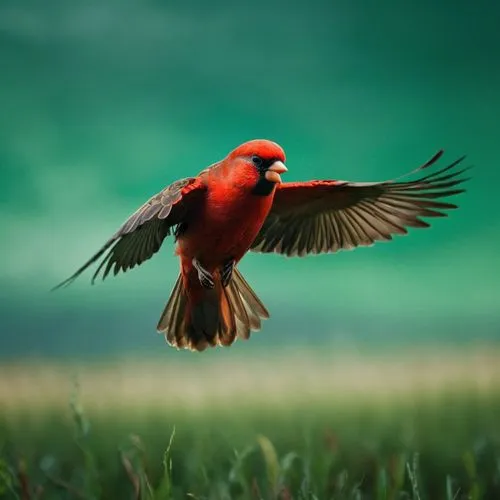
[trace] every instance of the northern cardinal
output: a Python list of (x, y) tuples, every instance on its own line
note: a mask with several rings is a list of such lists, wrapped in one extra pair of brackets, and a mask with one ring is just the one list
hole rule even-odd
[[(103, 280), (112, 270), (115, 275), (141, 264), (157, 252), (166, 236), (173, 233), (180, 262), (180, 273), (156, 328), (173, 347), (202, 351), (208, 346), (230, 346), (236, 338), (248, 339), (251, 331), (260, 329), (262, 319), (268, 318), (270, 314), (235, 266), (248, 251), (283, 254), (289, 256), (335, 252), (339, 250), (371, 245), (378, 240), (390, 240), (392, 234), (406, 234), (408, 227), (429, 227), (420, 217), (446, 216), (446, 211), (457, 206), (437, 200), (465, 191), (456, 187), (467, 179), (460, 176), (466, 169), (456, 169), (463, 157), (443, 168), (413, 181), (390, 180), (382, 182), (360, 183), (336, 180), (314, 180), (306, 182), (281, 183), (281, 174), (286, 172), (284, 150), (277, 144), (267, 140), (253, 140), (240, 145), (223, 160), (208, 167), (196, 176), (178, 180), (155, 195), (134, 213), (89, 261), (55, 289), (69, 284), (88, 267), (105, 254), (93, 277), (92, 283), (102, 270)], [(411, 174), (433, 166), (444, 151), (440, 151)]]

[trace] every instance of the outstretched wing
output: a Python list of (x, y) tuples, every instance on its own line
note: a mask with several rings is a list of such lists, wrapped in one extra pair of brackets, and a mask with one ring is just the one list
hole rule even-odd
[[(398, 179), (372, 183), (359, 183), (335, 180), (313, 181), (302, 183), (284, 183), (277, 186), (272, 209), (251, 248), (254, 252), (274, 252), (284, 254), (288, 256), (325, 253), (362, 246), (368, 246), (379, 240), (391, 240), (393, 234), (407, 234), (407, 227), (429, 227), (428, 223), (419, 218), (447, 216), (446, 211), (458, 207), (439, 199), (464, 192), (458, 186), (466, 180), (461, 175), (466, 169), (457, 168), (464, 156), (451, 164), (430, 174), (409, 182), (402, 182)], [(436, 163), (443, 153), (442, 149), (423, 165), (406, 175), (411, 175), (428, 168)]]
[(102, 248), (71, 276), (53, 289), (69, 285), (85, 270), (105, 254), (92, 278), (92, 284), (102, 271), (102, 278), (105, 279), (112, 269), (115, 276), (120, 270), (124, 272), (149, 259), (158, 251), (165, 237), (170, 234), (171, 228), (183, 222), (191, 208), (195, 207), (200, 195), (207, 189), (201, 177), (192, 177), (176, 181), (152, 197), (133, 214), (129, 217), (113, 236), (104, 244)]

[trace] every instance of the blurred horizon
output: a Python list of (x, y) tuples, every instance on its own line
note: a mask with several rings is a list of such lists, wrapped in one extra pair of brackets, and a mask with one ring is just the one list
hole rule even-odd
[(188, 2), (67, 2), (52, 0), (42, 3), (5, 1), (0, 6), (0, 141), (2, 242), (0, 280), (0, 358), (177, 355), (154, 330), (178, 273), (172, 238), (165, 241), (160, 252), (138, 268), (90, 287), (91, 270), (69, 288), (51, 294), (47, 291), (79, 268), (145, 200), (176, 179), (192, 175), (221, 158), (240, 143), (253, 138), (269, 138), (283, 146), (287, 154), (287, 181), (330, 178), (364, 181), (384, 180), (411, 171), (443, 147), (442, 166), (467, 153), (466, 165), (474, 165), (466, 193), (449, 200), (461, 206), (447, 218), (430, 220), (432, 227), (363, 250), (290, 260), (276, 255), (248, 254), (239, 268), (272, 314), (248, 343), (236, 342), (230, 352), (253, 355), (261, 349), (295, 346), (365, 349), (425, 344), (462, 345), (496, 343), (500, 338), (500, 287), (498, 282), (500, 231), (496, 187), (500, 180), (497, 119), (500, 114), (500, 68), (499, 5), (442, 2), (376, 3), (288, 2), (285, 11), (276, 3), (260, 0), (246, 6), (227, 1), (207, 4), (199, 0)]

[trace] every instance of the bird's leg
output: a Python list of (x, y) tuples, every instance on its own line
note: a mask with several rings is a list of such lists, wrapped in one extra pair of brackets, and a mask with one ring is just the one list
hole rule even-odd
[(232, 277), (233, 270), (235, 266), (235, 261), (233, 260), (229, 260), (222, 266), (221, 273), (221, 279), (222, 285), (225, 289), (229, 283)]
[(198, 277), (201, 285), (205, 288), (212, 289), (215, 287), (215, 283), (211, 274), (207, 270), (203, 268), (199, 261), (194, 257), (192, 261), (194, 267), (198, 272)]

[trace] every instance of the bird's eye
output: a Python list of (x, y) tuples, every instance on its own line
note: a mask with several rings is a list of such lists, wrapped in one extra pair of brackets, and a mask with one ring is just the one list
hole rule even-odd
[(259, 167), (261, 166), (263, 162), (262, 158), (256, 155), (253, 155), (251, 159), (252, 159), (253, 164), (257, 167)]

